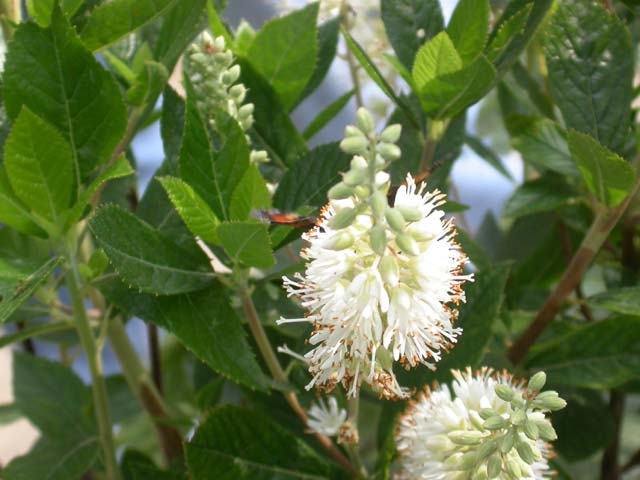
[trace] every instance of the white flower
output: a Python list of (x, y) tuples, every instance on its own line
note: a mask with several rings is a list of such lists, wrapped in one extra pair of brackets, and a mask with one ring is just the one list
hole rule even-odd
[[(484, 368), (474, 374), (469, 368), (464, 372), (454, 371), (453, 394), (447, 385), (442, 385), (431, 391), (428, 389), (412, 402), (400, 421), (396, 435), (402, 473), (398, 477), (403, 479), (452, 480), (477, 478), (520, 479), (534, 480), (550, 478), (552, 474), (548, 465), (548, 459), (551, 455), (550, 446), (540, 437), (555, 438), (555, 433), (536, 403), (532, 404), (525, 399), (535, 397), (535, 393), (527, 392), (524, 383), (515, 383), (506, 372), (495, 375), (491, 369)], [(524, 428), (514, 428), (511, 423), (535, 425), (531, 438), (523, 433)], [(498, 385), (505, 385), (508, 395), (499, 396), (494, 389)], [(499, 424), (504, 421), (504, 427), (486, 427), (491, 422)], [(504, 400), (512, 394), (514, 401)], [(507, 440), (511, 441), (511, 448), (506, 448)], [(486, 476), (489, 469), (495, 476)], [(522, 454), (531, 461), (523, 460)], [(512, 472), (517, 469), (515, 477)], [(506, 439), (509, 434), (512, 440)]]
[(340, 409), (335, 397), (328, 397), (328, 408), (322, 399), (317, 404), (313, 404), (308, 412), (309, 418), (307, 422), (308, 427), (314, 432), (327, 436), (334, 436), (338, 435), (340, 428), (346, 421), (347, 417), (347, 413), (345, 409)]
[[(444, 219), (444, 213), (437, 208), (443, 203), (444, 196), (438, 192), (424, 193), (424, 186), (417, 188), (412, 177), (408, 176), (406, 185), (399, 188), (395, 198), (395, 211), (409, 211), (417, 220), (408, 223), (404, 231), (392, 228), (384, 217), (376, 219), (370, 206), (354, 197), (331, 201), (323, 211), (316, 228), (302, 236), (311, 244), (301, 255), (309, 261), (305, 274), (283, 279), (289, 295), (298, 297), (309, 313), (305, 318), (288, 320), (281, 319), (280, 323), (306, 321), (313, 323), (315, 328), (309, 342), (314, 348), (305, 355), (313, 378), (307, 388), (315, 385), (329, 391), (341, 382), (348, 388), (348, 395), (355, 396), (360, 385), (364, 380), (385, 398), (407, 397), (408, 392), (400, 387), (392, 371), (392, 361), (399, 361), (407, 368), (422, 364), (433, 367), (462, 331), (453, 325), (458, 312), (449, 306), (465, 300), (461, 284), (470, 277), (460, 273), (467, 259), (453, 239), (455, 234), (452, 221)], [(352, 208), (360, 210), (348, 227), (335, 230), (331, 225), (333, 216)], [(375, 222), (383, 228), (387, 244), (382, 256), (372, 248), (372, 228)], [(412, 255), (404, 251), (397, 242), (417, 250)]]

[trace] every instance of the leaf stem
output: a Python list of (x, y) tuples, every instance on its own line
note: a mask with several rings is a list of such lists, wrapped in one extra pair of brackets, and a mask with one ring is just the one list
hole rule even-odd
[(597, 214), (582, 243), (570, 262), (562, 277), (524, 334), (513, 344), (508, 353), (508, 357), (515, 366), (522, 361), (529, 349), (552, 321), (566, 299), (571, 292), (575, 290), (586, 270), (600, 249), (619, 220), (629, 204), (640, 188), (640, 179), (638, 179), (629, 195), (617, 207), (604, 209)]
[[(357, 107), (360, 108), (364, 106), (364, 103), (360, 79), (358, 76), (358, 68), (351, 50), (348, 47), (346, 53), (346, 58), (352, 82), (355, 92), (355, 98)], [(340, 7), (340, 11), (341, 23), (346, 30), (349, 30), (347, 23), (349, 6), (347, 0), (342, 0)]]
[(96, 344), (89, 322), (83, 296), (80, 289), (81, 279), (75, 255), (76, 249), (76, 243), (75, 232), (72, 232), (65, 245), (65, 254), (69, 268), (66, 274), (66, 283), (73, 307), (75, 323), (81, 345), (86, 355), (92, 379), (92, 390), (95, 416), (98, 424), (100, 440), (103, 452), (103, 459), (106, 470), (106, 475), (109, 480), (121, 480), (121, 475), (117, 463), (113, 438), (112, 425), (108, 404), (106, 386), (103, 375), (101, 353)]
[(367, 472), (362, 462), (359, 447), (359, 430), (358, 425), (359, 411), (360, 397), (358, 392), (358, 395), (354, 397), (348, 398), (347, 404), (348, 414), (348, 421), (355, 430), (356, 436), (356, 442), (348, 445), (348, 451), (351, 462), (355, 468), (359, 475), (359, 478), (367, 478)]
[[(279, 383), (286, 385), (287, 381), (286, 375), (280, 364), (261, 323), (247, 286), (245, 285), (237, 288), (244, 312), (248, 321), (249, 327), (256, 342), (263, 358), (273, 378)], [(344, 455), (328, 437), (317, 433), (313, 433), (316, 439), (334, 460), (353, 475), (357, 477), (359, 473)], [(300, 404), (294, 391), (282, 392), (286, 400), (294, 412), (306, 426), (308, 418), (307, 413)]]

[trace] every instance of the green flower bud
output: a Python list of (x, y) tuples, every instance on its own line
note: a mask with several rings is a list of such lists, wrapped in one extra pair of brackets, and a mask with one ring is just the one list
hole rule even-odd
[(493, 454), (498, 448), (497, 440), (493, 439), (492, 440), (488, 440), (483, 443), (477, 450), (477, 456), (479, 461), (483, 460)]
[(521, 394), (519, 393), (515, 393), (514, 391), (514, 395), (511, 400), (511, 404), (514, 410), (515, 409), (520, 409), (525, 407), (525, 402)]
[(246, 94), (246, 89), (243, 84), (237, 84), (230, 88), (229, 93), (238, 104), (242, 103), (244, 101)]
[(495, 410), (487, 408), (482, 408), (479, 412), (480, 417), (485, 420), (491, 417), (498, 415), (498, 414)]
[(463, 455), (459, 465), (461, 470), (471, 470), (476, 465), (477, 461), (477, 457), (476, 452), (470, 451), (463, 454)]
[(546, 391), (539, 394), (533, 401), (533, 405), (540, 408), (544, 410), (555, 411), (565, 408), (567, 404), (566, 401), (558, 396), (557, 392), (553, 391)]
[(368, 186), (364, 185), (359, 185), (355, 187), (354, 188), (354, 192), (358, 199), (363, 200), (363, 201), (370, 197), (370, 190)]
[(388, 203), (386, 195), (380, 191), (375, 191), (370, 198), (370, 203), (374, 216), (378, 219), (383, 218), (387, 207), (388, 207)]
[(372, 133), (375, 127), (374, 124), (373, 119), (370, 113), (366, 109), (361, 107), (357, 110), (356, 117), (357, 122), (358, 126), (363, 133), (368, 134)]
[(509, 430), (505, 435), (501, 437), (500, 441), (499, 446), (500, 451), (504, 454), (510, 452), (514, 445), (515, 441), (515, 436), (513, 430)]
[(482, 465), (472, 474), (471, 480), (485, 480), (489, 479), (486, 466)]
[(396, 236), (396, 242), (399, 248), (406, 254), (414, 256), (419, 254), (419, 247), (417, 243), (410, 235), (403, 233), (397, 233)]
[(353, 157), (350, 163), (350, 168), (352, 169), (356, 169), (365, 170), (368, 168), (368, 164), (365, 158), (359, 155)]
[(255, 151), (257, 150), (252, 150), (250, 154), (250, 160), (253, 164), (264, 163), (268, 162), (269, 158), (267, 152), (263, 150)]
[(471, 410), (469, 413), (469, 418), (472, 424), (475, 428), (479, 430), (483, 430), (484, 428), (484, 423), (482, 418), (478, 413), (478, 412)]
[(549, 421), (545, 420), (536, 420), (535, 424), (538, 430), (539, 437), (548, 442), (553, 441), (557, 439), (557, 434), (555, 430), (552, 426)]
[(492, 455), (487, 464), (487, 469), (488, 477), (492, 479), (498, 477), (502, 471), (502, 458), (498, 455)]
[(363, 183), (368, 180), (368, 175), (366, 170), (356, 169), (351, 169), (343, 176), (343, 181), (346, 185), (354, 187)]
[(346, 232), (339, 232), (334, 235), (323, 244), (324, 248), (337, 251), (346, 249), (352, 246), (354, 242), (354, 237), (350, 233)]
[(251, 103), (242, 106), (238, 111), (238, 116), (240, 119), (249, 117), (253, 114), (254, 110), (254, 105)]
[(372, 249), (380, 256), (384, 255), (387, 245), (387, 241), (386, 230), (383, 225), (378, 224), (373, 227), (370, 231), (370, 238)]
[(523, 427), (523, 431), (527, 437), (531, 439), (532, 440), (537, 440), (539, 437), (539, 433), (538, 429), (536, 425), (533, 421), (527, 419), (524, 424)]
[(546, 382), (546, 376), (545, 372), (540, 371), (531, 377), (528, 383), (528, 391), (541, 391), (544, 386)]
[(388, 207), (385, 212), (385, 217), (389, 225), (394, 231), (398, 232), (402, 232), (406, 224), (404, 218), (399, 211), (392, 207)]
[(362, 136), (352, 136), (350, 137), (344, 138), (340, 144), (340, 148), (346, 153), (351, 154), (362, 154), (366, 152), (368, 146), (368, 142), (366, 138)]
[(511, 401), (514, 395), (512, 388), (507, 385), (503, 384), (497, 384), (494, 389), (495, 392), (498, 397), (503, 400), (507, 402)]
[(448, 433), (448, 438), (454, 443), (460, 445), (477, 445), (481, 443), (483, 437), (483, 433), (478, 431), (473, 431), (462, 430), (458, 431), (455, 431)]
[(353, 188), (349, 186), (342, 182), (340, 182), (332, 187), (328, 192), (328, 198), (332, 200), (337, 200), (344, 199), (348, 198), (354, 194)]
[(227, 85), (230, 85), (237, 81), (240, 75), (241, 71), (239, 65), (233, 65), (230, 69), (223, 73), (222, 78), (222, 82)]
[(378, 144), (376, 148), (378, 153), (386, 160), (389, 161), (397, 160), (401, 155), (401, 151), (399, 147), (395, 144), (382, 142)]
[(497, 415), (487, 418), (483, 425), (485, 429), (492, 430), (496, 430), (504, 428), (508, 425), (508, 421), (501, 416)]
[(516, 449), (521, 459), (525, 462), (530, 465), (534, 463), (537, 459), (535, 454), (531, 446), (528, 442), (517, 442)]
[(339, 230), (347, 227), (351, 225), (355, 219), (358, 213), (355, 208), (344, 208), (331, 218), (329, 222), (330, 227), (336, 230)]
[(395, 258), (391, 255), (387, 255), (382, 258), (379, 264), (378, 268), (381, 276), (383, 280), (388, 284), (393, 287), (397, 286), (399, 281), (399, 267), (397, 262)]
[(519, 426), (523, 424), (527, 419), (526, 412), (524, 409), (522, 409), (515, 411), (511, 416), (511, 423), (517, 426)]
[(362, 131), (356, 127), (352, 125), (349, 125), (345, 127), (344, 136), (346, 138), (355, 137), (362, 138), (366, 140), (366, 138)]
[(407, 222), (415, 222), (420, 220), (424, 218), (422, 212), (419, 208), (415, 207), (403, 206), (396, 206), (395, 208), (399, 211)]
[(506, 469), (509, 474), (515, 479), (520, 479), (522, 475), (521, 474), (521, 469), (517, 461), (518, 460), (512, 459), (514, 458), (510, 458), (506, 460)]
[(382, 142), (391, 143), (396, 143), (399, 139), (401, 135), (402, 128), (400, 124), (394, 124), (385, 128), (382, 132), (379, 137)]

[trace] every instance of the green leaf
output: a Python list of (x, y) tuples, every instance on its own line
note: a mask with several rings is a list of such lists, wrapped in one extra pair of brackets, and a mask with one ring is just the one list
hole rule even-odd
[(113, 164), (108, 167), (90, 183), (86, 190), (82, 191), (73, 207), (68, 214), (66, 225), (66, 229), (70, 228), (73, 224), (79, 220), (82, 216), (93, 196), (105, 182), (111, 180), (128, 176), (135, 172), (123, 154), (118, 157), (118, 158)]
[(178, 170), (180, 151), (183, 140), (183, 131), (185, 123), (185, 101), (170, 87), (166, 87), (163, 96), (163, 107), (161, 121), (161, 134), (163, 147), (168, 164), (169, 172), (173, 175), (178, 175)]
[(551, 92), (563, 115), (567, 127), (589, 134), (604, 146), (621, 155), (625, 153), (625, 146), (630, 133), (631, 104), (633, 87), (634, 59), (628, 54), (633, 49), (628, 29), (619, 19), (594, 0), (567, 0), (562, 2), (553, 17), (545, 37), (546, 56)]
[(526, 162), (539, 168), (556, 172), (566, 176), (576, 177), (581, 175), (571, 157), (567, 143), (565, 131), (556, 123), (551, 120), (543, 118), (532, 118), (520, 117), (515, 120), (513, 116), (510, 120), (509, 129), (511, 133), (513, 147), (520, 152)]
[[(48, 26), (51, 20), (52, 13), (54, 6), (56, 0), (26, 0), (26, 5), (29, 15), (38, 22), (41, 26), (46, 27)], [(63, 11), (67, 17), (71, 17), (83, 4), (83, 0), (64, 0), (60, 1)]]
[(293, 168), (289, 170), (281, 180), (275, 193), (273, 201), (276, 208), (291, 212), (303, 206), (320, 207), (327, 203), (327, 192), (334, 185), (340, 181), (340, 172), (348, 171), (351, 157), (340, 149), (339, 144), (335, 142), (317, 147), (312, 150), (296, 164)]
[(588, 298), (588, 302), (592, 307), (605, 309), (615, 313), (627, 315), (631, 315), (640, 317), (640, 287), (627, 287), (612, 289), (606, 291), (595, 295)]
[(443, 31), (427, 42), (421, 47), (416, 56), (412, 71), (413, 80), (419, 92), (423, 90), (430, 81), (447, 74), (455, 72), (461, 69), (463, 65), (462, 60), (447, 32)]
[(419, 127), (420, 123), (407, 103), (404, 99), (395, 94), (392, 88), (385, 79), (377, 67), (369, 57), (366, 52), (354, 38), (350, 34), (345, 28), (341, 27), (341, 31), (349, 49), (369, 76), (378, 86), (387, 97), (397, 106), (402, 109), (404, 113), (414, 126)]
[(297, 10), (290, 14), (267, 22), (256, 36), (249, 49), (247, 59), (271, 85), (288, 110), (294, 105), (310, 79), (315, 69), (317, 49), (317, 29), (318, 3), (313, 3), (302, 9)]
[(137, 106), (141, 106), (147, 104), (153, 104), (155, 100), (162, 92), (169, 77), (169, 73), (165, 67), (160, 63), (152, 61), (148, 61), (144, 63), (144, 68), (126, 94), (126, 99), (128, 103)]
[(267, 209), (271, 207), (271, 194), (263, 177), (258, 168), (251, 164), (234, 191), (231, 199), (229, 212), (232, 220), (245, 220), (249, 218), (253, 209)]
[(487, 46), (485, 52), (488, 59), (495, 64), (502, 55), (508, 50), (515, 38), (523, 32), (532, 11), (532, 5), (527, 3), (524, 7), (509, 18), (497, 29), (491, 41)]
[(4, 404), (0, 405), (0, 425), (4, 425), (9, 424), (14, 422), (22, 417), (22, 415), (19, 409), (14, 402), (9, 404)]
[[(66, 330), (70, 330), (74, 328), (72, 324), (66, 321), (61, 321), (57, 322), (50, 322), (30, 325), (13, 333), (0, 337), (0, 348), (38, 336)], [(2, 280), (0, 278), (0, 285), (2, 284)], [(0, 425), (2, 422), (0, 418)]]
[(355, 89), (352, 90), (339, 97), (318, 114), (306, 128), (302, 134), (304, 139), (308, 140), (315, 136), (319, 132), (346, 106), (355, 92)]
[(74, 182), (73, 161), (70, 147), (60, 133), (25, 107), (15, 121), (4, 146), (4, 163), (9, 181), (16, 196), (36, 213), (55, 223), (59, 223), (61, 215), (69, 207), (74, 190)]
[(164, 188), (176, 209), (185, 223), (194, 234), (206, 242), (214, 244), (219, 243), (218, 237), (216, 231), (219, 224), (219, 220), (210, 208), (194, 190), (186, 182), (174, 177), (164, 177), (158, 179)]
[(451, 378), (450, 369), (476, 368), (480, 366), (485, 355), (487, 347), (493, 335), (493, 325), (498, 318), (504, 295), (503, 294), (510, 268), (505, 264), (500, 264), (492, 268), (477, 272), (473, 282), (465, 284), (466, 303), (459, 305), (459, 315), (456, 325), (463, 327), (463, 333), (456, 344), (452, 346), (451, 351), (444, 355), (435, 372), (424, 369), (410, 376), (406, 378), (412, 386), (421, 386), (435, 381), (446, 382)]
[(257, 145), (262, 146), (268, 151), (271, 158), (284, 167), (291, 167), (298, 159), (302, 155), (307, 152), (307, 145), (293, 123), (287, 111), (278, 97), (267, 81), (245, 60), (237, 59), (242, 71), (240, 80), (248, 90), (246, 101), (254, 104), (254, 125), (250, 133)]
[(16, 195), (12, 188), (7, 176), (4, 166), (0, 164), (0, 222), (5, 224), (25, 234), (46, 237), (45, 231), (39, 226), (27, 207)]
[(220, 242), (229, 256), (236, 262), (262, 269), (267, 269), (275, 265), (275, 259), (272, 253), (271, 242), (269, 237), (267, 225), (259, 222), (222, 222), (217, 231)]
[(111, 44), (130, 33), (151, 22), (165, 13), (179, 1), (177, 0), (115, 0), (102, 4), (94, 9), (81, 33), (82, 40), (89, 50), (95, 51)]
[(640, 376), (640, 317), (617, 317), (577, 327), (571, 332), (550, 342), (535, 347), (526, 362), (528, 367), (543, 370), (547, 373), (549, 382), (570, 386), (597, 389), (612, 389)]
[(193, 101), (188, 98), (186, 106), (186, 116), (183, 141), (180, 152), (179, 165), (180, 175), (206, 203), (220, 220), (228, 220), (230, 216), (228, 211), (232, 195), (249, 166), (249, 149), (244, 132), (235, 120), (227, 115), (221, 116), (216, 123), (217, 127), (225, 138), (223, 147), (217, 152), (211, 148), (211, 142), (205, 125)]
[(172, 7), (163, 17), (163, 21), (154, 50), (154, 58), (165, 66), (168, 72), (173, 72), (177, 61), (196, 36), (205, 28), (207, 18), (205, 6), (208, 0), (180, 0), (174, 2)]
[(299, 104), (302, 100), (306, 98), (318, 88), (326, 76), (331, 66), (336, 55), (339, 34), (340, 18), (336, 17), (321, 24), (318, 29), (318, 40), (317, 57), (314, 72), (297, 100), (296, 104)]
[(571, 154), (578, 167), (587, 186), (600, 202), (611, 207), (619, 204), (632, 190), (636, 175), (633, 167), (626, 161), (600, 144), (590, 136), (570, 129), (568, 133), (568, 143)]
[(479, 100), (492, 88), (496, 74), (496, 70), (484, 56), (480, 55), (471, 63), (460, 70), (436, 78), (430, 81), (420, 90), (419, 95), (425, 113), (435, 118), (451, 118), (457, 115), (465, 109)]
[(53, 257), (35, 270), (29, 271), (23, 270), (21, 274), (5, 262), (0, 261), (0, 324), (4, 323), (15, 310), (32, 295), (42, 282), (48, 278), (58, 266), (62, 263), (62, 259), (58, 257)]
[(479, 156), (498, 172), (502, 174), (507, 180), (514, 181), (513, 177), (509, 170), (504, 166), (500, 158), (491, 148), (486, 146), (479, 138), (468, 134), (465, 139), (466, 144)]
[(89, 223), (90, 229), (109, 258), (113, 266), (123, 279), (144, 292), (166, 295), (170, 295), (188, 292), (204, 288), (211, 283), (213, 277), (205, 256), (195, 257), (166, 238), (132, 214), (116, 206), (108, 205), (96, 211)]
[(99, 281), (98, 286), (108, 299), (120, 308), (129, 313), (161, 327), (174, 335), (202, 361), (215, 371), (234, 381), (252, 388), (265, 390), (269, 381), (262, 372), (247, 341), (245, 332), (239, 319), (230, 304), (230, 292), (218, 282), (214, 282), (209, 288), (197, 292), (168, 296), (158, 296), (138, 293), (115, 279)]
[(418, 51), (424, 42), (430, 39), (444, 28), (444, 22), (440, 5), (438, 0), (381, 0), (381, 15), (388, 38), (396, 53), (398, 58), (407, 69), (411, 69)]
[(199, 427), (191, 441), (186, 444), (186, 460), (189, 471), (192, 476), (201, 480), (266, 480), (278, 478), (285, 479), (318, 480), (332, 478), (329, 466), (304, 442), (264, 415), (238, 406), (226, 405), (213, 410), (204, 423)]
[(556, 210), (570, 203), (576, 197), (572, 193), (571, 189), (561, 177), (553, 175), (546, 175), (534, 180), (528, 181), (521, 185), (506, 202), (504, 208), (504, 215), (508, 217), (516, 218), (537, 213), (552, 211)]
[(71, 146), (78, 183), (109, 158), (124, 133), (126, 126), (126, 110), (117, 85), (110, 74), (104, 70), (90, 52), (86, 50), (69, 25), (60, 10), (55, 8), (50, 28), (43, 29), (32, 23), (23, 23), (17, 29), (7, 54), (3, 78), (5, 108), (10, 119), (15, 120), (24, 105), (61, 132)]
[(235, 45), (234, 39), (231, 35), (220, 17), (217, 12), (214, 4), (214, 0), (209, 0), (207, 3), (207, 8), (210, 28), (212, 32), (215, 36), (223, 36), (225, 39), (226, 45), (231, 46)]
[(122, 465), (124, 480), (186, 480), (185, 475), (177, 472), (160, 470), (148, 457), (139, 452), (131, 450), (128, 450), (123, 454)]
[(468, 63), (476, 57), (483, 49), (487, 41), (489, 30), (489, 24), (490, 8), (488, 0), (460, 0), (457, 5), (453, 13), (450, 21), (447, 27), (447, 32), (460, 56), (464, 64)]
[(80, 478), (98, 459), (100, 447), (92, 412), (91, 392), (71, 370), (60, 363), (24, 354), (15, 354), (13, 362), (14, 395), (16, 404), (29, 421), (41, 431), (42, 438), (27, 455), (16, 459), (3, 471), (3, 478), (10, 480), (40, 479), (71, 480)]

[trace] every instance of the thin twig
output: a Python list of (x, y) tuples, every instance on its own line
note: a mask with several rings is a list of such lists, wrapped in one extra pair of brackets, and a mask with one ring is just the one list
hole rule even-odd
[[(571, 261), (574, 253), (568, 229), (562, 220), (557, 223), (560, 238), (561, 246), (568, 263)], [(579, 301), (578, 303), (580, 311), (587, 322), (592, 322), (594, 319), (592, 311), (586, 303), (583, 302), (584, 298), (581, 283), (577, 283), (575, 290), (575, 294)]]
[(609, 408), (615, 423), (615, 430), (613, 440), (606, 449), (603, 455), (601, 466), (601, 480), (620, 480), (621, 476), (621, 470), (619, 466), (618, 461), (620, 446), (620, 436), (622, 423), (622, 419), (624, 412), (625, 394), (620, 391), (612, 390), (610, 396), (610, 401)]
[(158, 327), (150, 322), (147, 326), (149, 357), (151, 368), (151, 377), (159, 393), (163, 394), (162, 364), (161, 360)]
[[(358, 76), (358, 67), (354, 57), (350, 49), (347, 47), (346, 55), (345, 55), (349, 70), (350, 75), (355, 92), (355, 98), (357, 107), (360, 108), (364, 106), (364, 103), (360, 79)], [(340, 12), (341, 22), (345, 29), (349, 30), (347, 23), (349, 11), (349, 8), (347, 0), (343, 0), (340, 6)]]

